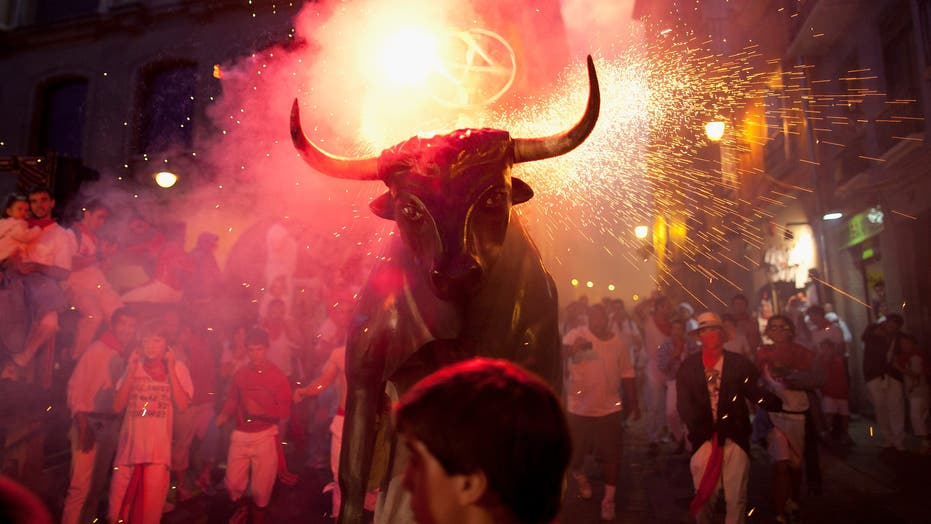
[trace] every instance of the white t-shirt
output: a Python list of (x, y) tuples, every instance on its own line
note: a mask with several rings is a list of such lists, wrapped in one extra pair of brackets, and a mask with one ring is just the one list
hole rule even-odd
[[(117, 451), (114, 465), (128, 465), (150, 463), (170, 465), (174, 405), (172, 400), (170, 382), (154, 381), (140, 365), (136, 371), (120, 432)], [(176, 374), (181, 387), (189, 396), (193, 398), (193, 387), (188, 368), (181, 362), (176, 362)], [(126, 378), (125, 374), (117, 384), (117, 390), (121, 387)]]
[(568, 411), (577, 415), (599, 417), (620, 411), (622, 407), (620, 396), (621, 378), (634, 378), (634, 371), (628, 349), (621, 338), (614, 334), (607, 340), (602, 340), (593, 334), (587, 326), (580, 326), (566, 333), (563, 339), (563, 344), (572, 345), (578, 337), (592, 343), (592, 349), (582, 351), (569, 358), (569, 381), (567, 386), (568, 398)]
[(37, 239), (28, 247), (24, 261), (37, 263), (47, 266), (53, 266), (70, 271), (72, 267), (72, 258), (77, 249), (77, 243), (73, 233), (54, 222), (43, 229)]
[(823, 329), (811, 330), (811, 350), (817, 352), (820, 344), (824, 340), (828, 340), (832, 342), (836, 348), (843, 348), (845, 344), (843, 333), (839, 326), (833, 324)]
[[(81, 269), (73, 271), (69, 275), (66, 281), (66, 287), (75, 290), (79, 290), (96, 289), (101, 286), (111, 287), (110, 286), (98, 263), (94, 263)], [(96, 257), (98, 245), (96, 240), (91, 234), (82, 234), (79, 236), (75, 234), (76, 244), (76, 248), (74, 254), (75, 257)]]
[(752, 359), (752, 351), (748, 340), (746, 336), (738, 331), (726, 342), (722, 345), (724, 349), (744, 356)]
[(670, 337), (662, 332), (657, 325), (652, 315), (649, 315), (644, 322), (644, 352), (649, 371), (657, 376), (661, 375), (657, 367), (657, 354), (660, 345), (670, 340)]

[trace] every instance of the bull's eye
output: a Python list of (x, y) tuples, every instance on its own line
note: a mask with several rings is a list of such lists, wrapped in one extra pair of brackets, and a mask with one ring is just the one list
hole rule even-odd
[(408, 220), (413, 221), (419, 221), (422, 217), (422, 212), (415, 206), (411, 204), (406, 204), (401, 209), (402, 213)]
[(500, 207), (506, 204), (508, 197), (507, 193), (504, 191), (495, 191), (487, 196), (484, 203), (485, 207), (494, 208)]

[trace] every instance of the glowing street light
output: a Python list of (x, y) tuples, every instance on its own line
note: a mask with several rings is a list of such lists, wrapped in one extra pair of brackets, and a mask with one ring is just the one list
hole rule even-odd
[(721, 121), (714, 121), (708, 122), (705, 126), (705, 133), (708, 139), (713, 142), (717, 142), (721, 140), (724, 134), (725, 130), (725, 122)]
[(609, 284), (607, 287), (609, 291), (615, 291), (616, 288), (614, 284)]
[(166, 189), (172, 187), (176, 184), (178, 180), (178, 176), (171, 172), (166, 171), (162, 171), (155, 174), (154, 179), (158, 186)]
[(574, 278), (573, 277), (570, 281), (570, 283), (573, 287), (577, 287), (579, 283), (578, 279)]
[(638, 225), (640, 226), (636, 226), (634, 230), (636, 238), (643, 239), (647, 237), (649, 231), (648, 226), (642, 225)]
[(586, 283), (586, 287), (589, 288), (593, 288), (594, 284), (592, 281), (587, 281)]

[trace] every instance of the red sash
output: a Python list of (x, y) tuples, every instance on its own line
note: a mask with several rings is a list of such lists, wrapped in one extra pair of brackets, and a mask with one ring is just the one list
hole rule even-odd
[(711, 439), (712, 450), (707, 463), (696, 493), (690, 504), (689, 513), (695, 518), (711, 497), (721, 477), (723, 462), (723, 447), (719, 445), (716, 432)]

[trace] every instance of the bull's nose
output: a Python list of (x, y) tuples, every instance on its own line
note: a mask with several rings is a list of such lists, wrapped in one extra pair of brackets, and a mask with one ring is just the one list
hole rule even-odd
[(431, 279), (438, 296), (443, 299), (449, 300), (466, 297), (474, 294), (481, 282), (483, 272), (480, 266), (476, 263), (471, 263), (445, 269), (434, 269), (431, 273)]

